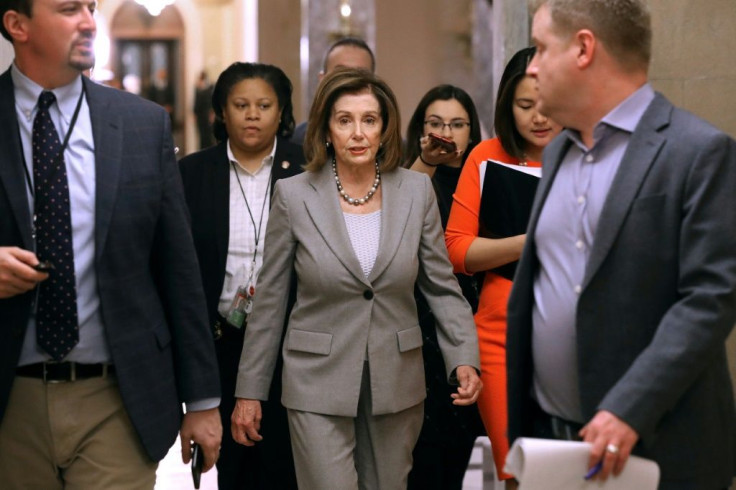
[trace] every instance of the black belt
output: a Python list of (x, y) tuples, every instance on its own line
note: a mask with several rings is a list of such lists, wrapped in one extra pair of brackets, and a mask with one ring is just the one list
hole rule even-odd
[(582, 428), (583, 424), (567, 420), (547, 413), (538, 407), (535, 407), (534, 420), (534, 436), (541, 438), (574, 441), (579, 441), (583, 439), (578, 434)]
[(56, 363), (51, 362), (47, 363), (38, 363), (17, 367), (16, 372), (17, 376), (42, 379), (46, 383), (56, 383), (67, 382), (98, 377), (105, 378), (114, 372), (114, 366), (109, 364), (82, 364), (74, 362), (64, 362)]

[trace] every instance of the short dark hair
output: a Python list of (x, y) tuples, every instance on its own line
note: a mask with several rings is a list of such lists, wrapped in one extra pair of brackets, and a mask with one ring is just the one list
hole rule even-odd
[(213, 132), (217, 141), (225, 141), (228, 137), (227, 131), (223, 117), (223, 109), (226, 105), (228, 97), (234, 86), (243, 80), (256, 78), (261, 79), (268, 83), (277, 95), (278, 103), (281, 114), (281, 120), (276, 133), (282, 137), (289, 138), (293, 132), (295, 125), (295, 120), (293, 114), (292, 94), (293, 88), (290, 80), (281, 69), (273, 65), (258, 63), (235, 62), (221, 73), (214, 87), (212, 95), (212, 105), (215, 115), (215, 120), (213, 124)]
[(12, 38), (6, 29), (2, 20), (2, 19), (7, 11), (13, 10), (30, 18), (32, 14), (32, 0), (2, 0), (2, 7), (0, 7), (0, 32), (4, 38), (12, 43)]
[(499, 85), (494, 116), (494, 125), (495, 133), (504, 149), (508, 154), (521, 160), (524, 160), (524, 149), (527, 145), (526, 141), (517, 128), (513, 112), (513, 107), (516, 88), (526, 75), (526, 69), (536, 51), (536, 47), (528, 47), (522, 49), (513, 55), (507, 64), (502, 75)]
[(468, 114), (470, 125), (470, 139), (462, 157), (463, 165), (470, 152), (481, 140), (480, 122), (475, 105), (469, 94), (461, 88), (447, 84), (443, 84), (430, 89), (421, 99), (408, 124), (407, 135), (405, 165), (409, 166), (417, 159), (421, 152), (419, 140), (423, 133), (427, 107), (437, 100), (457, 100)]
[(650, 11), (646, 0), (531, 0), (531, 9), (535, 12), (544, 5), (548, 6), (553, 25), (558, 34), (566, 38), (583, 29), (589, 29), (623, 67), (648, 70), (651, 57), (652, 32)]
[(376, 63), (374, 54), (366, 42), (362, 39), (355, 37), (351, 37), (347, 36), (339, 39), (329, 46), (323, 58), (322, 69), (323, 74), (327, 72), (327, 62), (331, 53), (337, 48), (341, 46), (349, 46), (364, 50), (369, 54), (371, 61), (371, 72), (375, 72), (375, 67)]
[(317, 171), (334, 157), (334, 150), (326, 147), (327, 136), (329, 129), (329, 123), (336, 101), (343, 95), (349, 94), (372, 93), (380, 104), (382, 124), (381, 145), (377, 157), (381, 172), (388, 172), (397, 168), (401, 161), (401, 152), (400, 115), (395, 95), (386, 82), (367, 70), (340, 67), (325, 76), (319, 85), (310, 111), (304, 143), (304, 151), (307, 162), (304, 168), (308, 171)]

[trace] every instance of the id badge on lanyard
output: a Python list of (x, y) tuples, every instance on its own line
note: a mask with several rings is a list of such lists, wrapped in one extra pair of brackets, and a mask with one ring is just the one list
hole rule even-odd
[(239, 329), (243, 327), (247, 322), (247, 316), (251, 313), (253, 306), (253, 301), (255, 294), (255, 286), (254, 273), (256, 264), (254, 259), (248, 279), (244, 285), (239, 286), (226, 316), (226, 321), (231, 325)]

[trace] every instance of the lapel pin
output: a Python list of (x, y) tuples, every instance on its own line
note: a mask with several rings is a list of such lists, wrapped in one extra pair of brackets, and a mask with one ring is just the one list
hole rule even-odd
[(281, 166), (284, 169), (288, 169), (290, 166), (290, 162), (288, 161), (282, 161)]

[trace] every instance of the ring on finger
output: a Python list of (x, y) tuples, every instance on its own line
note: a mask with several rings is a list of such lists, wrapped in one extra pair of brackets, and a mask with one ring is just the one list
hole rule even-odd
[(616, 456), (619, 452), (619, 446), (615, 445), (616, 444), (609, 443), (606, 447), (606, 452), (611, 454)]

